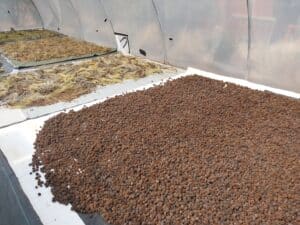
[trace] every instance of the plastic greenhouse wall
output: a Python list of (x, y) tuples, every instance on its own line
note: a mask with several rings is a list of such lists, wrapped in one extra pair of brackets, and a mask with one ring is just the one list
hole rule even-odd
[(245, 0), (223, 1), (225, 0), (206, 0), (188, 1), (174, 0), (170, 1), (166, 0), (154, 0), (157, 7), (159, 19), (162, 25), (164, 33), (164, 40), (166, 48), (167, 58), (167, 62), (175, 65), (186, 66), (191, 66), (215, 72), (220, 72), (245, 79), (247, 72), (247, 48), (248, 38), (247, 31), (248, 27), (247, 20), (247, 5)]
[(132, 54), (182, 67), (190, 66), (271, 86), (293, 91), (300, 92), (300, 75), (297, 75), (299, 69), (300, 47), (300, 0), (191, 0), (187, 1), (179, 0), (53, 0), (0, 0), (0, 30), (43, 28), (58, 31), (65, 34), (103, 45), (112, 47), (116, 46), (114, 32), (127, 34), (129, 38), (130, 49)]
[(118, 33), (123, 33), (128, 35), (129, 39), (130, 49), (132, 54), (143, 56), (140, 54), (140, 50), (146, 52), (146, 57), (157, 61), (164, 62), (166, 53), (164, 48), (162, 31), (159, 25), (159, 21), (156, 14), (152, 0), (103, 0), (102, 3), (112, 23), (114, 31)]
[(35, 7), (31, 0), (0, 0), (0, 31), (11, 30), (9, 29), (13, 28), (17, 30), (22, 29), (31, 29), (38, 28), (42, 26), (42, 21), (38, 11)]
[(266, 0), (262, 1), (258, 0), (252, 0), (251, 31), (251, 44), (249, 64), (249, 75), (248, 80), (284, 89), (293, 90), (297, 92), (300, 92), (300, 17), (300, 0)]

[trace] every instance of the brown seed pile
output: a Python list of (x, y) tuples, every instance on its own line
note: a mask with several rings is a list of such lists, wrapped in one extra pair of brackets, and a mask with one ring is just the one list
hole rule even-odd
[(42, 169), (46, 177), (46, 186), (50, 186), (55, 200), (65, 204), (71, 203), (74, 210), (85, 213), (99, 212), (109, 224), (223, 224), (297, 224), (299, 216), (300, 191), (299, 187), (300, 173), (299, 163), (300, 143), (300, 101), (264, 92), (256, 91), (234, 85), (195, 76), (189, 76), (146, 90), (115, 97), (97, 105), (75, 112), (63, 113), (47, 121), (37, 137), (35, 145), (36, 151), (33, 157), (33, 172)]

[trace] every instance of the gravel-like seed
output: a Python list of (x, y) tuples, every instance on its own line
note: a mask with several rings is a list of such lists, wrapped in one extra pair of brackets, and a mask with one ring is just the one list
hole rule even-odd
[(53, 201), (66, 204), (71, 203), (74, 210), (84, 213), (100, 213), (109, 224), (117, 225), (130, 224), (251, 224), (296, 224), (299, 217), (300, 191), (299, 187), (300, 173), (299, 163), (300, 143), (300, 101), (265, 92), (256, 91), (234, 85), (195, 76), (189, 76), (146, 90), (119, 96), (77, 112), (62, 113), (48, 120), (38, 135), (35, 143), (36, 151), (33, 157), (33, 171), (37, 171), (43, 165), (46, 179), (46, 186), (50, 186), (54, 197)]

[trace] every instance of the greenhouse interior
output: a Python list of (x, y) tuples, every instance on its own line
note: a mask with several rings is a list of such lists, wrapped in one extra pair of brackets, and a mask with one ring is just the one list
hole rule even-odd
[(300, 205), (300, 93), (300, 48), (300, 0), (66, 0), (0, 0), (0, 225), (190, 225), (234, 224), (299, 225)]

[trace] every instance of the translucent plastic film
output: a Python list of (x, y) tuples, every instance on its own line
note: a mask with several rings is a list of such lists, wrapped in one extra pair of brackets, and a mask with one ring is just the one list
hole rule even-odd
[(112, 22), (114, 31), (118, 33), (123, 33), (128, 35), (130, 48), (132, 54), (140, 56), (144, 56), (151, 59), (163, 62), (164, 61), (165, 53), (162, 34), (158, 19), (155, 10), (152, 0), (101, 0), (107, 13)]
[(246, 0), (240, 0), (231, 1), (221, 0), (200, 0), (196, 1), (166, 0), (154, 0), (158, 10), (159, 19), (161, 23), (164, 34), (164, 40), (166, 48), (168, 62), (175, 65), (186, 66), (191, 66), (212, 71), (220, 72), (234, 76), (243, 77), (247, 74), (247, 45), (248, 41), (247, 28), (247, 15)]
[(39, 12), (40, 15), (43, 23), (43, 27), (48, 29), (57, 31), (57, 30), (59, 26), (59, 16), (57, 11), (50, 2), (51, 1), (37, 0), (32, 0), (36, 7)]
[(300, 92), (300, 77), (299, 73), (300, 65), (300, 0), (264, 0), (266, 1), (253, 0), (252, 5), (251, 42), (250, 59), (249, 63), (250, 67), (250, 71), (249, 80), (259, 83), (266, 84), (271, 86)]
[(108, 18), (100, 1), (98, 0), (84, 0), (86, 1), (78, 0), (72, 0), (73, 6), (76, 11), (78, 17), (79, 17), (81, 28), (81, 35), (84, 40), (111, 47), (116, 47), (115, 37), (109, 18)]
[(38, 11), (35, 7), (31, 0), (1, 0), (0, 3), (0, 31), (7, 31), (11, 29), (15, 29), (17, 30), (22, 29), (26, 29), (41, 28), (42, 26), (42, 21)]
[[(49, 6), (54, 13), (58, 20), (58, 24), (57, 31), (62, 33), (68, 35), (79, 38), (83, 38), (82, 32), (82, 28), (78, 14), (71, 1), (69, 0), (54, 0), (50, 1), (45, 1), (48, 2)], [(47, 28), (49, 27), (44, 27)]]
[(44, 27), (47, 29), (54, 30), (62, 33), (68, 35), (109, 47), (116, 47), (115, 39), (113, 30), (110, 21), (107, 17), (103, 8), (99, 0), (87, 0), (83, 1), (79, 0), (55, 0), (51, 1), (37, 0), (33, 0), (41, 14), (43, 19)]

